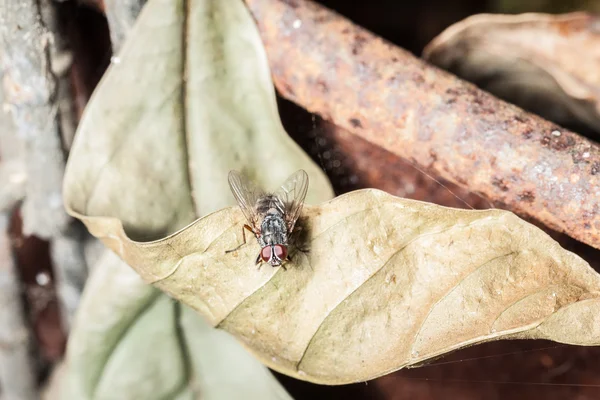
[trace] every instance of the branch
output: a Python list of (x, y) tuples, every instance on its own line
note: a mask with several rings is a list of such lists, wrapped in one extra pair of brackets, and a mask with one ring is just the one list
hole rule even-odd
[(0, 33), (4, 47), (3, 64), (5, 69), (4, 84), (7, 103), (11, 110), (18, 135), (25, 141), (27, 174), (26, 195), (23, 207), (23, 230), (26, 235), (34, 234), (44, 238), (49, 238), (61, 232), (70, 221), (63, 207), (61, 189), (65, 160), (61, 140), (60, 116), (57, 102), (57, 80), (52, 70), (49, 55), (51, 42), (55, 39), (42, 23), (42, 7), (52, 7), (46, 3), (50, 0), (41, 1), (31, 0), (16, 1), (4, 0), (0, 2)]
[[(25, 141), (25, 155), (22, 162), (27, 170), (27, 180), (23, 210), (23, 230), (26, 235), (34, 234), (50, 240), (57, 288), (64, 328), (68, 330), (70, 322), (77, 307), (87, 274), (83, 251), (80, 224), (68, 217), (63, 207), (62, 196), (62, 181), (65, 165), (65, 151), (72, 143), (76, 125), (69, 74), (72, 58), (57, 13), (57, 5), (48, 0), (27, 0), (22, 2), (0, 1), (0, 10), (2, 17), (0, 31), (5, 46), (2, 60), (6, 71), (5, 82), (7, 105), (12, 111), (16, 134)], [(4, 163), (0, 167), (0, 179), (3, 170), (12, 164)], [(3, 154), (9, 150), (4, 148), (6, 143), (2, 143)], [(5, 201), (10, 205), (11, 197)]]
[(305, 0), (246, 0), (257, 22), (267, 53), (276, 86), (283, 96), (361, 137), (413, 162), (420, 167), (482, 195), (505, 208), (537, 220), (596, 248), (600, 248), (600, 148), (597, 144), (504, 102), (390, 44), (325, 8)]
[(26, 400), (38, 398), (35, 375), (35, 364), (30, 352), (31, 336), (24, 317), (19, 278), (18, 278), (9, 239), (7, 232), (9, 217), (3, 212), (0, 216), (0, 384), (5, 398)]

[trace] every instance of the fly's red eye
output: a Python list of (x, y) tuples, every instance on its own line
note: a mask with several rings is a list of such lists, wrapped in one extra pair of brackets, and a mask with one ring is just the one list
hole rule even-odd
[(269, 262), (272, 256), (272, 251), (270, 246), (265, 246), (261, 251), (260, 256), (261, 254), (261, 259), (265, 262)]
[(281, 245), (275, 245), (274, 248), (274, 252), (275, 256), (281, 260), (285, 260), (287, 257), (287, 249), (285, 246)]

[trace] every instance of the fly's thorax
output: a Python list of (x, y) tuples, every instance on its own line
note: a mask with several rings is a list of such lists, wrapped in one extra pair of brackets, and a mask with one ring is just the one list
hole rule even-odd
[(257, 214), (265, 216), (270, 214), (273, 215), (278, 214), (283, 215), (285, 212), (285, 205), (281, 201), (281, 200), (274, 195), (269, 194), (261, 198), (257, 201), (256, 208)]
[(268, 213), (264, 218), (261, 224), (261, 234), (259, 240), (261, 246), (265, 246), (279, 244), (287, 245), (288, 239), (288, 234), (285, 219), (281, 213)]

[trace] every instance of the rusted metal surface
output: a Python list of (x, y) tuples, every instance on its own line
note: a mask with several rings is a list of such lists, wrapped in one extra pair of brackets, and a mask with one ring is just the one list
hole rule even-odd
[(354, 190), (369, 188), (376, 188), (400, 197), (430, 202), (450, 207), (484, 209), (494, 207), (491, 203), (479, 196), (452, 183), (432, 175), (427, 171), (417, 169), (406, 160), (348, 131), (320, 118), (315, 118), (298, 106), (286, 100), (280, 100), (278, 106), (284, 127), (289, 134), (321, 167), (327, 174), (335, 190), (338, 195)]
[(490, 199), (494, 204), (540, 221), (552, 229), (558, 230), (594, 247), (600, 248), (600, 148), (597, 144), (504, 102), (449, 74), (429, 65), (321, 6), (302, 0), (245, 0), (256, 20), (265, 45), (276, 86), (282, 95), (309, 110), (361, 137), (413, 162), (420, 167)]

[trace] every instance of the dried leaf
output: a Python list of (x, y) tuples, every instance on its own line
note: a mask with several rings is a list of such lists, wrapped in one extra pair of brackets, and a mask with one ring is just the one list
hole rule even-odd
[(586, 262), (562, 248), (545, 233), (507, 211), (465, 211), (399, 198), (372, 189), (350, 193), (320, 206), (306, 207), (309, 254), (298, 253), (286, 270), (263, 267), (258, 272), (253, 262), (260, 246), (254, 241), (235, 253), (224, 254), (241, 240), (242, 213), (234, 208), (221, 210), (160, 241), (141, 243), (129, 241), (117, 219), (81, 216), (92, 233), (98, 236), (146, 279), (207, 317), (212, 324), (233, 333), (269, 367), (298, 378), (320, 383), (337, 384), (367, 380), (477, 342), (508, 338), (541, 338), (581, 345), (600, 345), (600, 278)]
[(554, 14), (564, 13), (576, 10), (584, 10), (592, 12), (600, 13), (600, 4), (595, 0), (573, 0), (566, 2), (563, 0), (535, 0), (531, 1), (513, 0), (493, 0), (488, 5), (489, 9), (494, 13), (515, 14), (529, 12), (534, 8), (539, 12)]
[(109, 250), (105, 252), (88, 284), (70, 339), (62, 393), (65, 399), (107, 399), (122, 398), (137, 399), (192, 398), (217, 399), (245, 398), (252, 399), (291, 399), (271, 374), (226, 333), (212, 329), (197, 314), (144, 283), (138, 275)]
[(146, 239), (162, 237), (188, 224), (196, 217), (234, 203), (226, 178), (230, 169), (242, 169), (267, 188), (278, 184), (300, 167), (309, 173), (311, 187), (307, 197), (309, 201), (318, 202), (332, 197), (333, 192), (324, 174), (286, 134), (278, 117), (274, 91), (263, 47), (250, 15), (240, 0), (151, 0), (143, 9), (120, 54), (102, 80), (83, 115), (71, 153), (65, 177), (65, 204), (87, 215), (109, 215), (119, 217), (133, 237)]
[(600, 32), (600, 17), (585, 13), (573, 13), (561, 15), (537, 14), (507, 15), (495, 15), (483, 14), (470, 17), (450, 27), (431, 42), (424, 51), (424, 57), (434, 63), (480, 85), (495, 94), (556, 122), (569, 125), (583, 125), (600, 134)]

